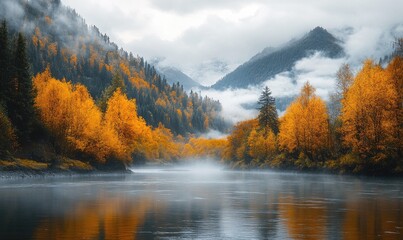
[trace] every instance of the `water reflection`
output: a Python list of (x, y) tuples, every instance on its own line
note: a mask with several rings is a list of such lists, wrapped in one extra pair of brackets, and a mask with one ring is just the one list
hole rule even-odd
[(326, 238), (327, 218), (327, 210), (325, 204), (322, 202), (315, 201), (314, 199), (297, 199), (291, 195), (281, 196), (279, 203), (279, 207), (280, 217), (283, 221), (286, 226), (289, 236), (295, 239), (322, 239)]
[(169, 239), (173, 238), (258, 239), (402, 239), (403, 215), (403, 186), (400, 181), (386, 180), (360, 179), (336, 176), (250, 172), (215, 172), (211, 174), (195, 174), (184, 171), (141, 171), (129, 176), (101, 176), (88, 178), (84, 177), (4, 181), (0, 182), (0, 239)]

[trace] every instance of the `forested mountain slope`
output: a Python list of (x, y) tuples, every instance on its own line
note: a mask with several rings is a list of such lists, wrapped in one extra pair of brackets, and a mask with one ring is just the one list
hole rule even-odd
[(104, 90), (111, 85), (114, 76), (123, 80), (127, 96), (136, 99), (138, 114), (146, 120), (147, 124), (157, 127), (160, 122), (175, 133), (180, 134), (203, 132), (209, 129), (225, 130), (226, 124), (219, 115), (221, 108), (220, 103), (209, 98), (201, 96), (194, 92), (186, 93), (181, 85), (177, 84), (169, 85), (166, 80), (158, 74), (154, 67), (149, 64), (142, 58), (124, 50), (111, 41), (106, 34), (102, 34), (96, 26), (89, 27), (83, 18), (78, 15), (75, 10), (65, 6), (58, 0), (38, 0), (34, 1), (18, 0), (2, 0), (0, 4), (0, 18), (7, 21), (10, 35), (15, 35), (19, 32), (23, 32), (27, 41), (28, 54), (31, 64), (31, 71), (33, 75), (42, 72), (49, 66), (53, 76), (59, 79), (65, 79), (74, 83), (82, 83), (87, 87), (94, 99), (101, 99)]

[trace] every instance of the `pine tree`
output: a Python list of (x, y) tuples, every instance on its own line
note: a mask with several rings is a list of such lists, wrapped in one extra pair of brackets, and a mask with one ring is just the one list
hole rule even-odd
[(8, 33), (6, 21), (5, 20), (1, 22), (0, 29), (0, 105), (5, 105), (7, 101), (7, 87), (9, 79), (10, 67), (10, 57), (8, 37)]
[(14, 63), (9, 84), (10, 98), (7, 104), (7, 107), (10, 119), (17, 130), (17, 135), (20, 141), (24, 143), (28, 141), (31, 133), (35, 115), (34, 104), (34, 91), (30, 71), (26, 50), (26, 44), (24, 36), (20, 33), (19, 33), (17, 38), (14, 55)]
[(126, 93), (126, 87), (122, 77), (120, 73), (116, 72), (115, 73), (111, 83), (102, 93), (101, 97), (98, 99), (97, 104), (101, 109), (104, 113), (106, 110), (107, 106), (107, 102), (117, 89), (121, 89), (119, 90), (123, 93)]
[(270, 128), (277, 136), (278, 132), (278, 116), (275, 104), (275, 98), (272, 97), (270, 89), (266, 86), (262, 92), (262, 93), (259, 99), (258, 103), (260, 107), (258, 108), (259, 112), (258, 119), (261, 129), (263, 129), (266, 137)]

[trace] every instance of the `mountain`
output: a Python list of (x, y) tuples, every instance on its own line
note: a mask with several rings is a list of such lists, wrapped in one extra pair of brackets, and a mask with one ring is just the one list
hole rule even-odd
[[(48, 67), (55, 78), (82, 84), (88, 89), (93, 99), (101, 99), (104, 92), (111, 84), (114, 77), (120, 78), (124, 81), (126, 95), (131, 99), (135, 99), (138, 113), (150, 126), (157, 127), (161, 123), (175, 134), (183, 134), (206, 132), (210, 129), (225, 130), (227, 125), (220, 116), (221, 104), (207, 97), (203, 97), (194, 92), (186, 93), (180, 84), (168, 84), (167, 79), (160, 75), (154, 67), (146, 62), (143, 58), (126, 51), (111, 41), (107, 35), (100, 32), (96, 26), (88, 26), (85, 21), (75, 10), (63, 5), (60, 0), (0, 0), (0, 20), (6, 20), (11, 40), (18, 32), (22, 32), (25, 36), (32, 75), (42, 72)], [(170, 79), (175, 83), (179, 80)]]
[(177, 69), (173, 67), (158, 67), (157, 65), (157, 71), (166, 78), (167, 82), (168, 83), (172, 85), (172, 84), (177, 83), (181, 84), (186, 91), (190, 91), (193, 88), (198, 88), (202, 86), (187, 75), (178, 69)]
[(212, 88), (218, 89), (237, 88), (245, 88), (251, 85), (258, 85), (280, 73), (291, 70), (297, 61), (298, 61), (313, 54), (318, 51), (322, 52), (326, 56), (332, 58), (341, 57), (344, 53), (339, 40), (338, 40), (326, 30), (320, 27), (316, 27), (300, 39), (292, 41), (282, 47), (276, 48), (267, 48), (253, 57), (247, 62), (243, 64), (214, 84)]

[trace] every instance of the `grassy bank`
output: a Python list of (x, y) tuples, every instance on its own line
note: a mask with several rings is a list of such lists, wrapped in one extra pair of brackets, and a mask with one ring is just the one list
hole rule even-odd
[(112, 172), (127, 173), (128, 171), (124, 169), (114, 169), (98, 168), (93, 166), (88, 163), (77, 160), (65, 158), (61, 158), (54, 161), (50, 163), (35, 161), (36, 160), (18, 158), (14, 158), (9, 160), (0, 160), (0, 178), (19, 178), (41, 176), (67, 175), (84, 174), (108, 173)]
[(88, 173), (93, 172), (97, 169), (87, 163), (82, 162), (77, 160), (69, 159), (65, 158), (49, 163), (40, 162), (28, 159), (15, 158), (8, 160), (0, 160), (0, 176), (3, 175), (9, 176), (13, 175), (18, 176), (25, 176), (40, 175), (62, 173)]

